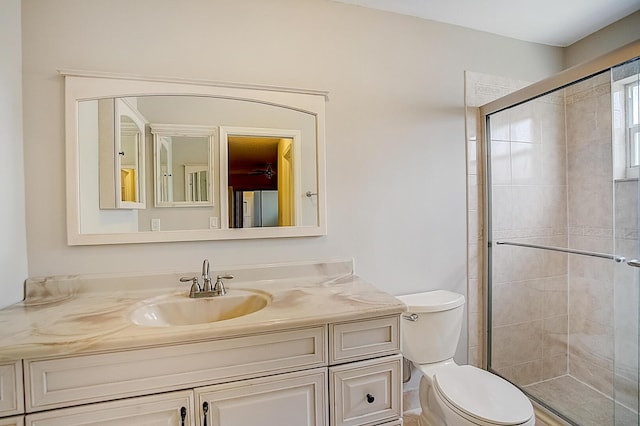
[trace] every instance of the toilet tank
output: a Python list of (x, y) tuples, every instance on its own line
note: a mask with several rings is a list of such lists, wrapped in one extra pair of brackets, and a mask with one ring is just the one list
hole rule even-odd
[[(403, 315), (401, 323), (401, 351), (404, 357), (410, 360), (415, 364), (426, 364), (438, 362), (453, 358), (457, 347), (462, 325), (465, 299), (463, 295), (445, 290), (434, 291), (403, 295), (396, 297), (408, 306), (408, 310)], [(412, 317), (416, 320), (406, 319)]]

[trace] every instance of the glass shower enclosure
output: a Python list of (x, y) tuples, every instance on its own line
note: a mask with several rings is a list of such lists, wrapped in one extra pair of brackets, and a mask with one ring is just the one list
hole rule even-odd
[(640, 166), (640, 41), (581, 67), (575, 68), (506, 96), (479, 108), (484, 125), (486, 160), (485, 202), (487, 310), (486, 327), (487, 368), (522, 388), (532, 400), (570, 424), (583, 425), (640, 425), (638, 413), (639, 385), (639, 305), (640, 249), (638, 240), (640, 191), (638, 181)]

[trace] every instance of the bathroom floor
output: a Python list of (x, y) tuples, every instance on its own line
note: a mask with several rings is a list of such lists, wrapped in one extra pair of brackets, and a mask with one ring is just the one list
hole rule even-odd
[(620, 405), (616, 411), (616, 417), (614, 423), (614, 402), (609, 398), (570, 376), (562, 376), (557, 378), (523, 387), (529, 394), (548, 404), (569, 417), (572, 421), (582, 426), (599, 426), (632, 425), (638, 424), (638, 415)]
[(417, 426), (419, 425), (418, 421), (419, 413), (420, 409), (416, 410), (403, 412), (403, 426)]

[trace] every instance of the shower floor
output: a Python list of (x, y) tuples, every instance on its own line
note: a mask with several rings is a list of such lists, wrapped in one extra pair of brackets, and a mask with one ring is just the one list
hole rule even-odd
[(599, 392), (570, 376), (563, 376), (523, 387), (525, 391), (567, 417), (577, 424), (583, 426), (605, 426), (638, 425), (638, 415), (625, 407), (618, 405), (616, 410), (614, 423), (614, 401)]

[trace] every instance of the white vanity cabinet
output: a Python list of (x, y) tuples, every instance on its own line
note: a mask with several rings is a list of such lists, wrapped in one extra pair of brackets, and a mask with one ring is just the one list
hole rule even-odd
[(29, 360), (24, 360), (26, 426), (76, 426), (90, 424), (114, 425), (263, 426), (329, 426), (401, 425), (401, 377), (402, 359), (399, 353), (399, 314), (206, 341), (112, 352)]

